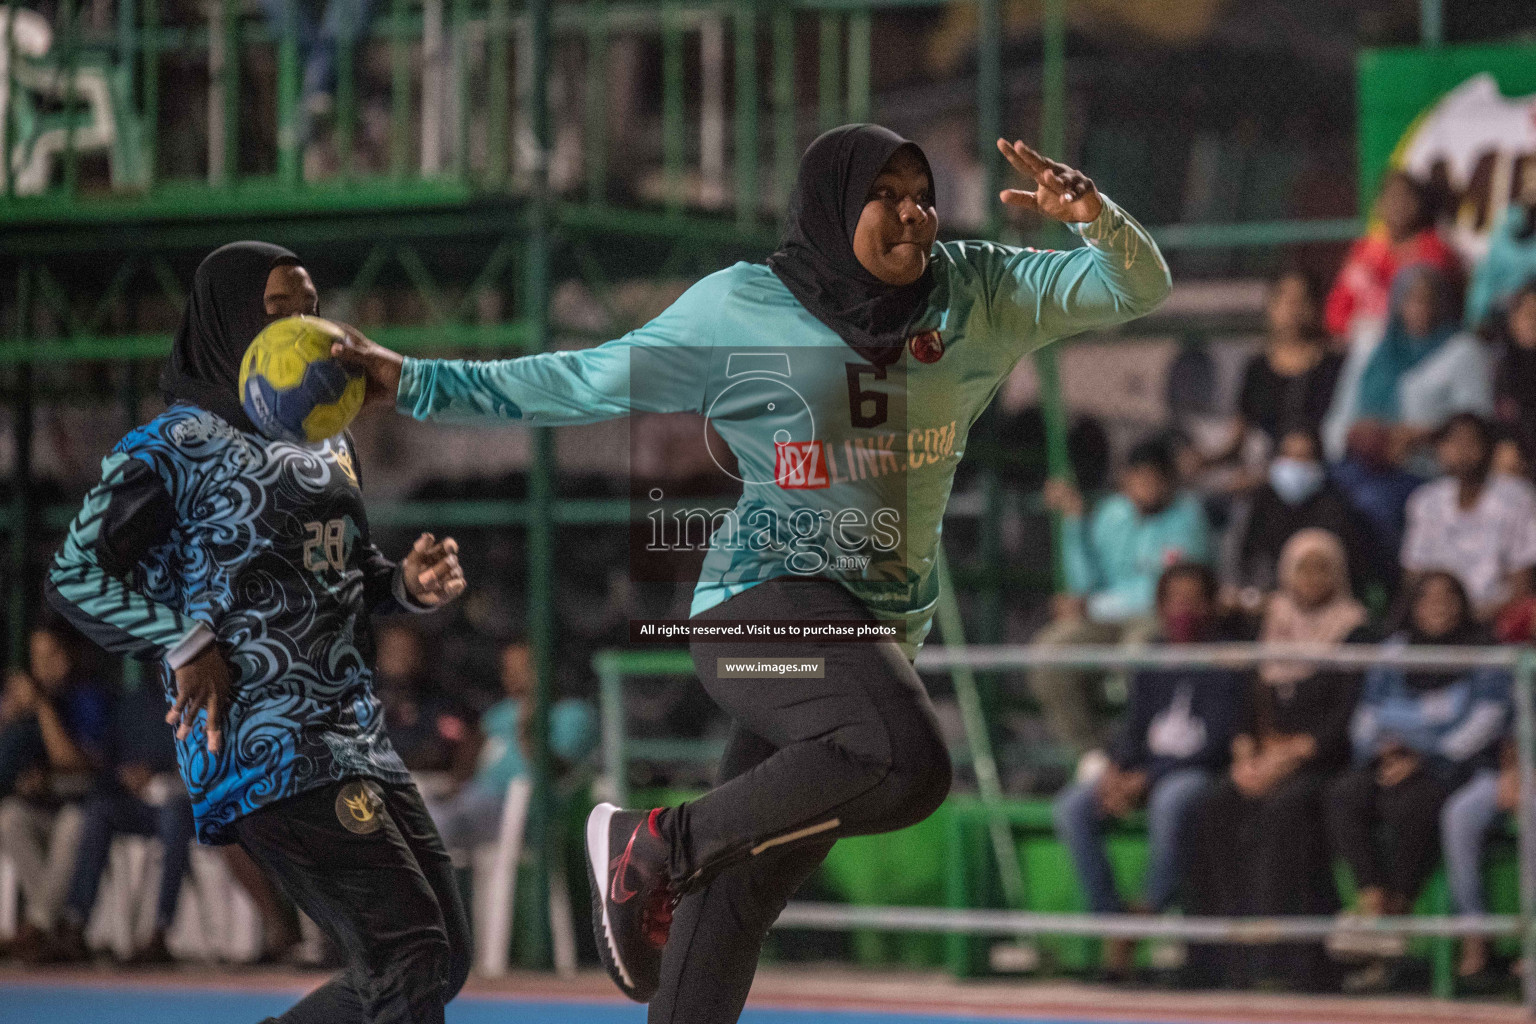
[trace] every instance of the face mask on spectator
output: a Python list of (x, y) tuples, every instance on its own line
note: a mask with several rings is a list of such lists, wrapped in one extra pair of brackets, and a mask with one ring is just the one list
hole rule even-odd
[(1269, 483), (1280, 498), (1288, 504), (1297, 505), (1307, 500), (1318, 492), (1324, 483), (1325, 469), (1320, 463), (1281, 456), (1271, 463), (1268, 473)]
[(1175, 611), (1167, 613), (1163, 616), (1164, 629), (1169, 641), (1177, 643), (1193, 643), (1204, 639), (1208, 631), (1209, 619), (1205, 614), (1187, 611)]

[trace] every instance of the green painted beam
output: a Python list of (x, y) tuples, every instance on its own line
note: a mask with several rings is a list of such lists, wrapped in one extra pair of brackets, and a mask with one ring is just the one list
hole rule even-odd
[(608, 63), (609, 58), (608, 19), (605, 0), (587, 0), (584, 6), (586, 44), (584, 113), (585, 117), (584, 150), (587, 198), (588, 204), (601, 205), (606, 201), (607, 181)]
[[(257, 221), (269, 226), (287, 242), (368, 240), (379, 237), (378, 216), (390, 216), (389, 234), (397, 238), (481, 233), (518, 227), (525, 198), (485, 193), (462, 182), (442, 180), (394, 182), (384, 176), (309, 185), (297, 196), (276, 180), (248, 180), (224, 190), (195, 183), (162, 189), (144, 197), (123, 196), (91, 202), (73, 202), (57, 197), (21, 198), (0, 206), (0, 254), (43, 254), (202, 244)], [(606, 207), (570, 202), (553, 204), (553, 218), (561, 228), (686, 239), (771, 251), (778, 236), (769, 224), (742, 226), (735, 218)], [(1359, 236), (1364, 224), (1358, 217), (1254, 222), (1167, 225), (1149, 229), (1162, 247), (1168, 250), (1263, 247), (1314, 242), (1343, 242)], [(787, 131), (779, 131), (779, 145), (793, 145)], [(787, 166), (778, 172), (782, 185)]]
[(354, 170), (354, 145), (358, 112), (356, 84), (356, 55), (359, 0), (345, 0), (348, 13), (337, 40), (336, 63), (337, 78), (335, 104), (334, 143), (339, 163), (339, 178), (349, 181)]
[[(1065, 126), (1066, 82), (1066, 0), (1046, 0), (1043, 45), (1042, 118), (1039, 148), (1048, 158), (1067, 161)], [(1046, 438), (1049, 477), (1073, 482), (1074, 476), (1067, 443), (1068, 423), (1059, 377), (1059, 347), (1047, 346), (1035, 352), (1034, 361), (1040, 383), (1041, 409)], [(1058, 590), (1064, 585), (1065, 571), (1062, 563), (1063, 527), (1059, 514), (1051, 516), (1053, 571)], [(1051, 234), (1065, 234), (1059, 224)]]
[(847, 54), (846, 58), (847, 80), (846, 116), (849, 123), (864, 123), (870, 121), (872, 106), (872, 18), (868, 10), (851, 13), (848, 18)]
[(76, 196), (78, 172), (77, 132), (80, 112), (75, 109), (77, 102), (76, 74), (79, 52), (79, 14), (75, 0), (61, 0), (58, 7), (57, 21), (62, 22), (64, 27), (63, 40), (55, 40), (55, 53), (62, 49), (60, 68), (66, 83), (62, 106), (67, 119), (65, 145), (62, 161), (64, 168), (63, 194), (72, 198)]
[(159, 26), (159, 0), (143, 0), (143, 38), (141, 43), (140, 100), (138, 108), (142, 112), (141, 121), (145, 165), (146, 184), (152, 185), (156, 175), (158, 147), (159, 77), (159, 49), (156, 36)]
[(449, 149), (449, 171), (456, 179), (465, 180), (469, 175), (469, 146), (470, 102), (469, 76), (470, 51), (468, 34), (469, 0), (453, 0), (451, 7), (449, 52), (453, 55), (450, 60), (450, 92), (453, 98), (451, 109), (459, 112), (451, 127), (452, 138)]
[(697, 243), (714, 243), (769, 253), (776, 247), (778, 240), (777, 232), (766, 225), (743, 231), (734, 220), (718, 217), (672, 215), (656, 211), (609, 208), (598, 209), (582, 204), (565, 204), (556, 206), (553, 218), (563, 230), (579, 232), (622, 233), (659, 238), (676, 238)]
[[(33, 510), (37, 523), (50, 530), (60, 531), (66, 529), (81, 509), (76, 505), (50, 505)], [(9, 507), (0, 506), (0, 533), (8, 532), (17, 520), (16, 513)]]
[(734, 79), (735, 101), (735, 130), (734, 149), (736, 222), (738, 229), (752, 230), (756, 223), (760, 201), (758, 182), (759, 146), (758, 119), (758, 67), (756, 43), (757, 26), (755, 0), (736, 0), (734, 32), (735, 40)]
[(905, 9), (936, 8), (950, 5), (955, 0), (793, 0), (788, 6), (810, 11), (845, 12), (855, 12), (890, 9), (894, 10)]
[(411, 87), (410, 42), (412, 36), (408, 0), (393, 0), (388, 27), (390, 40), (391, 90), (390, 177), (397, 181), (405, 181), (409, 160)]
[(487, 62), (487, 161), (486, 178), (490, 188), (504, 188), (511, 165), (511, 151), (508, 127), (510, 116), (512, 91), (510, 59), (510, 39), (511, 23), (510, 0), (490, 0), (488, 25)]
[[(0, 342), (0, 365), (108, 360), (159, 359), (169, 354), (172, 338), (167, 334), (137, 334), (113, 337), (90, 336), (77, 338), (35, 339)], [(528, 325), (514, 322), (499, 325), (384, 326), (363, 328), (370, 338), (393, 349), (409, 354), (455, 349), (489, 352), (517, 352), (528, 344)]]
[(981, 0), (978, 15), (978, 93), (977, 152), (983, 171), (983, 193), (987, 212), (984, 233), (987, 238), (997, 239), (1001, 226), (1001, 208), (995, 197), (1001, 189), (1003, 158), (996, 148), (995, 142), (1002, 134), (1002, 26), (1000, 0)]
[[(531, 703), (529, 764), (533, 790), (525, 836), (533, 880), (526, 909), (535, 926), (527, 932), (532, 939), (524, 953), (533, 966), (547, 967), (553, 958), (548, 913), (550, 859), (556, 853), (551, 831), (554, 818), (553, 769), (549, 746), (549, 716), (554, 684), (556, 629), (553, 605), (555, 495), (554, 490), (554, 439), (550, 428), (531, 428), (532, 458), (527, 477), (529, 513), (526, 535), (527, 570), (527, 628), (535, 676)], [(551, 243), (552, 224), (549, 167), (553, 144), (549, 89), (551, 58), (551, 0), (529, 0), (525, 9), (529, 24), (530, 89), (527, 114), (535, 154), (526, 213), (521, 312), (527, 326), (527, 350), (545, 352), (550, 339)]]
[(667, 649), (635, 648), (599, 651), (593, 658), (594, 670), (600, 674), (604, 672), (615, 672), (625, 675), (691, 675), (693, 671), (691, 656), (687, 650)]
[(362, 178), (351, 182), (331, 181), (315, 183), (298, 192), (276, 177), (246, 178), (224, 189), (197, 182), (171, 182), (147, 195), (123, 194), (84, 201), (53, 194), (35, 197), (22, 197), (0, 204), (0, 226), (11, 227), (85, 224), (114, 225), (126, 221), (189, 220), (277, 214), (296, 218), (307, 214), (346, 212), (386, 212), (399, 208), (461, 206), (475, 199), (475, 191), (463, 183), (440, 179), (393, 181), (385, 177)]
[[(19, 369), (15, 383), (17, 400), (13, 411), (11, 433), (15, 452), (9, 510), (14, 527), (10, 530), (9, 561), (17, 570), (27, 565), (31, 546), (31, 480), (34, 414), (30, 383), (31, 368), (23, 366)], [(5, 653), (5, 663), (8, 668), (19, 668), (24, 664), (25, 632), (30, 581), (24, 571), (10, 573), (7, 596), (9, 633)], [(15, 335), (19, 343), (24, 343), (31, 325), (33, 272), (31, 264), (24, 264), (17, 270)]]
[(685, 111), (685, 91), (684, 34), (678, 4), (669, 1), (662, 4), (662, 123), (664, 203), (669, 214), (680, 214), (684, 205), (682, 196), (685, 149), (688, 131), (684, 123)]
[(241, 9), (238, 0), (216, 0), (222, 7), (222, 61), (219, 69), (222, 115), (222, 138), (220, 142), (223, 164), (216, 185), (223, 187), (234, 179), (238, 164), (238, 135), (241, 118), (239, 114), (240, 20)]
[[(307, 246), (370, 246), (381, 238), (380, 217), (389, 216), (387, 237), (394, 241), (457, 240), (467, 237), (511, 234), (521, 239), (522, 215), (518, 205), (481, 203), (429, 209), (415, 208), (393, 212), (358, 212), (325, 216), (254, 216), (217, 220), (211, 217), (200, 223), (128, 222), (95, 226), (80, 225), (0, 230), (0, 256), (31, 258), (61, 255), (101, 255), (115, 259), (133, 251), (158, 254), (178, 250), (209, 249), (235, 238), (268, 238), (305, 253)], [(182, 290), (174, 272), (166, 268), (169, 278)], [(152, 270), (164, 261), (152, 258)]]
[(842, 19), (830, 12), (821, 14), (819, 21), (818, 84), (817, 104), (818, 108), (818, 130), (823, 132), (843, 123), (843, 102), (841, 79), (844, 60), (842, 40)]
[(1169, 250), (1267, 247), (1314, 242), (1347, 242), (1353, 240), (1365, 231), (1365, 222), (1357, 218), (1287, 220), (1243, 223), (1177, 224), (1150, 229), (1159, 246)]
[(795, 28), (792, 10), (781, 6), (772, 13), (773, 48), (772, 91), (774, 130), (774, 163), (775, 207), (784, 210), (793, 187), (799, 159), (796, 134), (795, 78), (796, 74), (795, 49)]
[[(482, 500), (408, 501), (370, 503), (368, 514), (371, 526), (417, 527), (426, 524), (440, 529), (524, 525), (529, 522), (532, 505), (524, 501), (486, 499)], [(555, 522), (564, 525), (589, 525), (622, 524), (642, 518), (627, 499), (562, 499), (552, 504), (550, 512)]]
[(302, 150), (305, 142), (299, 136), (300, 73), (301, 75), (298, 35), (298, 0), (284, 0), (284, 18), (278, 48), (277, 89), (278, 123), (277, 131), (278, 165), (278, 177), (292, 194), (302, 182)]

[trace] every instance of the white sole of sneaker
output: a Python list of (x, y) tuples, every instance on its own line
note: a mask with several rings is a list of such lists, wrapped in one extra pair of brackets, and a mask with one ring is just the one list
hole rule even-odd
[(618, 953), (613, 937), (608, 911), (608, 893), (611, 882), (609, 874), (610, 822), (619, 807), (608, 803), (600, 803), (590, 812), (586, 825), (586, 839), (588, 866), (593, 889), (594, 917), (601, 906), (601, 939), (606, 951), (621, 979), (621, 986), (628, 994), (634, 991), (634, 982)]

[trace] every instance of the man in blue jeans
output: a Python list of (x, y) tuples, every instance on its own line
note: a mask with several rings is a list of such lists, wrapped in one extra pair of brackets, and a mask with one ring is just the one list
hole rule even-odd
[[(1090, 910), (1095, 913), (1122, 913), (1127, 907), (1116, 889), (1105, 847), (1105, 832), (1113, 818), (1123, 818), (1144, 805), (1148, 812), (1150, 860), (1144, 895), (1135, 908), (1162, 913), (1175, 901), (1181, 879), (1180, 870), (1189, 812), (1229, 761), (1231, 743), (1245, 716), (1248, 686), (1247, 673), (1220, 669), (1171, 669), (1138, 671), (1132, 678), (1126, 716), (1109, 753), (1110, 763), (1098, 778), (1078, 782), (1059, 795), (1053, 810), (1057, 835), (1068, 848)], [(1217, 581), (1208, 567), (1181, 563), (1163, 571), (1156, 588), (1156, 605), (1161, 641), (1176, 644), (1214, 640)], [(1128, 939), (1107, 942), (1103, 968), (1108, 977), (1123, 978), (1130, 970), (1134, 944)]]
[(162, 853), (154, 932), (148, 944), (133, 952), (128, 963), (148, 965), (167, 963), (173, 960), (165, 941), (174, 919), (182, 883), (189, 864), (194, 827), (190, 798), (179, 776), (171, 731), (164, 726), (160, 688), (146, 685), (120, 693), (114, 707), (107, 766), (98, 789), (84, 804), (79, 844), (58, 930), (45, 959), (68, 962), (88, 959), (84, 935), (110, 855), (113, 839), (120, 834), (157, 838)]

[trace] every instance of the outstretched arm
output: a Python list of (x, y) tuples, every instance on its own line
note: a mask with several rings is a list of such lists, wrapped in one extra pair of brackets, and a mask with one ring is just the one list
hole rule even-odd
[(370, 401), (392, 403), (404, 415), (453, 423), (511, 421), (550, 426), (591, 423), (639, 412), (701, 412), (719, 306), (730, 286), (718, 273), (697, 283), (653, 321), (619, 339), (585, 350), (540, 353), (513, 359), (490, 361), (405, 359), (352, 331), (332, 348), (334, 356), (368, 373)]
[(997, 257), (987, 262), (986, 283), (996, 321), (1029, 351), (1062, 337), (1135, 319), (1155, 309), (1171, 291), (1171, 277), (1166, 263), (1151, 236), (1130, 216), (1098, 192), (1090, 178), (1063, 164), (1045, 158), (1023, 143), (998, 140), (999, 149), (1020, 175), (1035, 182), (1035, 190), (1005, 189), (999, 197), (1007, 205), (1031, 210), (1066, 223), (1087, 244), (1069, 251), (1049, 252), (992, 247)]

